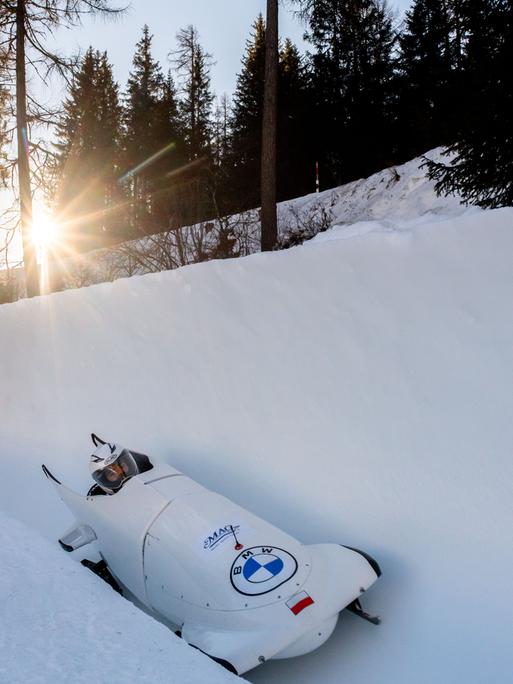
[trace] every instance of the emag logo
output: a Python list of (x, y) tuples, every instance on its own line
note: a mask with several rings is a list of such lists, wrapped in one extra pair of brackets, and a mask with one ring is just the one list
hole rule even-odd
[(218, 528), (214, 531), (210, 533), (208, 537), (204, 539), (203, 546), (204, 550), (214, 550), (230, 537), (234, 538), (234, 534), (236, 535), (240, 528), (240, 525), (236, 524), (234, 525), (228, 524)]

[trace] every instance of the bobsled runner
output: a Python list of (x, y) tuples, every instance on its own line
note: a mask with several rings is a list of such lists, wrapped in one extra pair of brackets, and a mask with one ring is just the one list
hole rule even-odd
[(43, 465), (44, 474), (53, 482), (61, 498), (76, 518), (76, 524), (58, 540), (63, 549), (70, 552), (90, 544), (99, 562), (83, 561), (116, 589), (180, 633), (184, 640), (237, 674), (241, 674), (270, 659), (292, 657), (310, 652), (327, 640), (335, 628), (340, 612), (345, 608), (376, 625), (380, 620), (362, 610), (359, 598), (382, 574), (377, 562), (364, 552), (337, 544), (304, 545), (288, 534), (218, 494), (211, 491), (167, 464), (152, 464), (146, 456), (128, 451), (138, 462), (146, 464), (113, 495), (94, 495), (94, 487), (85, 497), (66, 487)]

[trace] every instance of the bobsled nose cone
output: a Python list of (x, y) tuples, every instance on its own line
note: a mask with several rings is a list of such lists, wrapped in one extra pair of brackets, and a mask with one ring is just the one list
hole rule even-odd
[(367, 561), (373, 570), (376, 574), (378, 578), (381, 576), (382, 572), (380, 567), (377, 561), (371, 556), (362, 550), (344, 545), (342, 545), (343, 547), (353, 551), (357, 553), (367, 560)]

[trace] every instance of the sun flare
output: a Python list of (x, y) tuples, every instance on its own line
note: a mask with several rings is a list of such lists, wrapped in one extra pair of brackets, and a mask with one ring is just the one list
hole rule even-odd
[(32, 228), (32, 241), (38, 249), (45, 250), (52, 246), (56, 241), (58, 237), (58, 227), (55, 221), (48, 214), (41, 212), (35, 212)]

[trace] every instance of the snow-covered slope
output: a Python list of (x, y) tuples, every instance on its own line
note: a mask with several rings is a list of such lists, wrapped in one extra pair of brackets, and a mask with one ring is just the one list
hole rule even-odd
[(394, 220), (361, 215), (358, 225), (337, 227), (299, 248), (134, 278), (0, 307), (2, 508), (54, 540), (68, 524), (69, 515), (39, 471), (43, 460), (68, 484), (83, 491), (88, 487), (88, 435), (91, 430), (168, 462), (307, 542), (336, 541), (368, 550), (382, 564), (383, 576), (365, 597), (366, 607), (384, 617), (379, 629), (345, 614), (332, 638), (321, 649), (300, 659), (268, 663), (245, 676), (253, 682), (298, 682), (370, 684), (506, 683), (513, 668), (513, 639), (510, 628), (513, 494), (513, 208), (486, 212), (458, 210), (459, 216), (434, 212), (416, 219), (412, 211)]
[(331, 224), (353, 224), (358, 222), (377, 220), (394, 225), (401, 221), (414, 219), (426, 214), (433, 216), (439, 215), (444, 217), (460, 215), (465, 210), (457, 196), (438, 196), (434, 193), (433, 184), (426, 176), (424, 164), (426, 158), (447, 163), (447, 157), (443, 155), (443, 148), (436, 148), (425, 155), (395, 167), (391, 167), (378, 172), (367, 178), (359, 179), (342, 186), (289, 201), (283, 202), (279, 205), (279, 218), (282, 226), (294, 224), (294, 216), (307, 216), (321, 206), (328, 213)]
[[(426, 157), (436, 160), (446, 160), (440, 147), (397, 167), (390, 167), (370, 176), (329, 190), (282, 202), (278, 206), (278, 230), (280, 239), (284, 245), (297, 244), (335, 225), (351, 226), (357, 223), (379, 220), (385, 228), (395, 230), (403, 223), (422, 216), (429, 218), (457, 216), (466, 211), (456, 196), (438, 197), (425, 173), (424, 164)], [(72, 257), (66, 256), (61, 263), (61, 277), (66, 289), (113, 280), (130, 275), (159, 271), (173, 263), (176, 267), (203, 260), (206, 253), (218, 247), (220, 225), (214, 221), (170, 231), (121, 244), (113, 248), (98, 250)], [(257, 209), (223, 219), (222, 230), (230, 229), (234, 240), (233, 252), (243, 256), (260, 251), (260, 217)]]
[(218, 684), (240, 681), (203, 655), (191, 649), (165, 627), (133, 606), (79, 564), (73, 561), (42, 537), (22, 524), (0, 513), (0, 589), (1, 611), (0, 634), (0, 682), (7, 684), (66, 684), (116, 684), (136, 682), (195, 684), (206, 681)]

